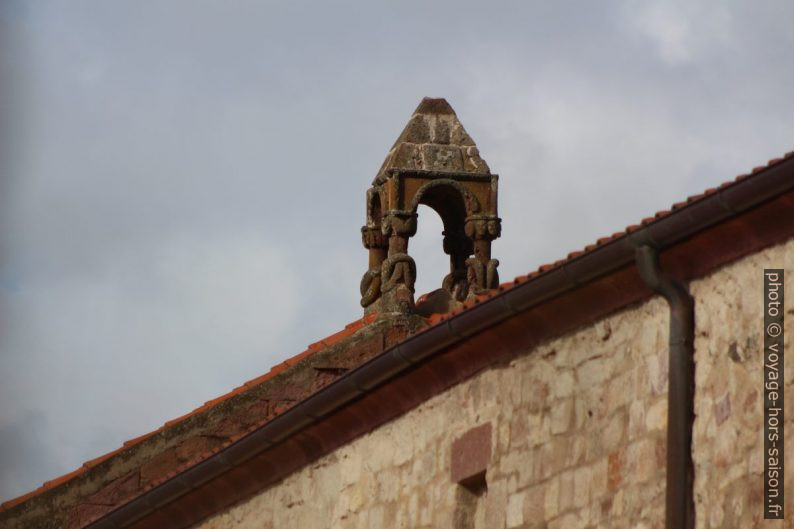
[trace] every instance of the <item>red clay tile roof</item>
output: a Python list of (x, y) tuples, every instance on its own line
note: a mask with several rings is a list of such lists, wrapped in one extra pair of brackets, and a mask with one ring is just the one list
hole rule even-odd
[[(0, 514), (71, 481), (115, 457), (127, 452), (154, 437), (174, 430), (194, 416), (211, 412), (228, 402), (234, 397), (239, 396), (285, 372), (302, 361), (308, 359), (349, 338), (376, 320), (376, 315), (370, 315), (349, 324), (341, 331), (311, 345), (303, 352), (273, 367), (268, 373), (247, 382), (226, 394), (207, 402), (202, 406), (181, 417), (168, 421), (159, 429), (126, 442), (123, 446), (109, 453), (87, 462), (81, 467), (56, 479), (47, 482), (37, 489), (20, 497), (7, 501), (0, 506)], [(541, 265), (537, 270), (504, 283), (495, 289), (463, 304), (461, 308), (446, 314), (431, 314), (425, 321), (432, 327), (482, 302), (495, 297), (520, 285), (569, 263), (596, 249), (638, 230), (640, 225), (630, 225), (625, 230), (597, 240), (595, 244), (587, 245), (583, 251), (573, 251), (564, 259), (548, 264)], [(289, 407), (283, 405), (272, 413), (262, 413), (260, 419), (248, 423), (245, 428), (236, 430), (219, 443), (210, 443), (201, 450), (194, 451), (191, 458), (182, 465), (168, 467), (167, 471), (152, 476), (145, 486), (136, 488), (134, 498), (152, 489), (200, 461), (208, 458), (273, 418)], [(733, 180), (699, 194), (688, 197), (686, 201), (674, 204), (670, 210), (659, 211), (653, 216), (642, 220), (641, 225), (646, 226), (708, 197), (720, 190), (724, 190), (762, 171), (794, 157), (794, 152), (789, 152), (784, 157), (771, 160), (766, 166), (754, 168), (752, 173), (740, 175)], [(392, 343), (404, 339), (407, 335), (392, 337)], [(385, 346), (385, 340), (381, 345), (381, 351)], [(97, 516), (88, 516), (89, 521)], [(348, 368), (356, 366), (352, 363)], [(156, 465), (152, 470), (157, 471)], [(304, 391), (303, 398), (307, 396)]]

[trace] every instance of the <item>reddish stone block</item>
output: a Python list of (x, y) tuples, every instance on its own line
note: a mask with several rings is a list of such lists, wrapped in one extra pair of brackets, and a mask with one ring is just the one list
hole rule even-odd
[(716, 421), (718, 426), (725, 422), (729, 417), (731, 413), (730, 394), (726, 393), (724, 397), (714, 404), (714, 413)]
[(619, 451), (615, 451), (609, 455), (608, 464), (607, 483), (609, 491), (614, 491), (618, 489), (622, 482), (623, 462)]
[(451, 477), (453, 482), (463, 483), (483, 473), (486, 469), (491, 460), (492, 444), (491, 438), (492, 430), (490, 423), (486, 423), (470, 430), (453, 442), (451, 453)]

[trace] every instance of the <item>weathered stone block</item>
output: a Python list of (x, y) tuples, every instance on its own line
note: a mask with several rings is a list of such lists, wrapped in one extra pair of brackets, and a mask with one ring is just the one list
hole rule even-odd
[(470, 430), (453, 442), (451, 450), (451, 478), (453, 483), (462, 483), (486, 471), (491, 460), (492, 428), (489, 422)]
[(506, 520), (507, 528), (515, 528), (520, 526), (524, 523), (523, 511), (525, 495), (521, 492), (512, 494), (508, 498)]
[(406, 142), (417, 144), (431, 142), (430, 127), (427, 121), (427, 116), (419, 114), (415, 114), (409, 121), (402, 133), (398, 138), (397, 143)]
[(391, 164), (408, 169), (424, 169), (425, 165), (420, 148), (418, 145), (406, 143), (401, 143), (392, 155), (392, 160)]
[(460, 124), (456, 124), (451, 128), (450, 135), (450, 143), (455, 145), (468, 146), (474, 146), (474, 142), (465, 130)]
[(459, 147), (447, 146), (431, 144), (426, 144), (422, 146), (422, 158), (424, 168), (437, 171), (463, 171), (463, 161)]
[(550, 429), (552, 434), (561, 434), (567, 432), (571, 424), (573, 415), (573, 399), (564, 399), (555, 403), (552, 407), (550, 415)]

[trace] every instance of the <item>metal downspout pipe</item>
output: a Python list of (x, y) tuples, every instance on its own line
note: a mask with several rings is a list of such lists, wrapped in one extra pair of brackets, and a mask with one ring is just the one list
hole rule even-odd
[(661, 271), (656, 250), (644, 244), (636, 249), (636, 263), (641, 277), (645, 284), (666, 299), (670, 308), (669, 351), (668, 406), (666, 469), (666, 529), (694, 529), (694, 466), (692, 456), (692, 432), (694, 417), (694, 301), (686, 285)]

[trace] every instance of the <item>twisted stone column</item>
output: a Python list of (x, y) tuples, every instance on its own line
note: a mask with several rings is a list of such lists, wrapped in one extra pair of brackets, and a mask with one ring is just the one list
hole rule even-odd
[(456, 231), (443, 231), (443, 251), (450, 256), (450, 272), (443, 280), (442, 287), (449, 293), (451, 298), (458, 301), (462, 301), (466, 298), (468, 291), (467, 270), (466, 263), (467, 257), (473, 253), (473, 247), (472, 242), (461, 228)]
[(408, 244), (408, 239), (416, 233), (417, 223), (417, 215), (410, 211), (391, 210), (384, 216), (382, 226), (382, 233), (388, 237), (388, 254), (381, 266), (381, 283), (382, 311), (387, 312), (395, 312), (408, 313), (414, 309), (414, 287), (416, 275), (416, 266), (414, 260), (407, 254)]
[(377, 301), (381, 294), (381, 266), (387, 255), (388, 239), (382, 232), (380, 226), (374, 227), (365, 226), (361, 228), (362, 236), (362, 243), (369, 253), (368, 269), (362, 278), (360, 286), (360, 290), (362, 298), (361, 303), (362, 307), (369, 308)]

